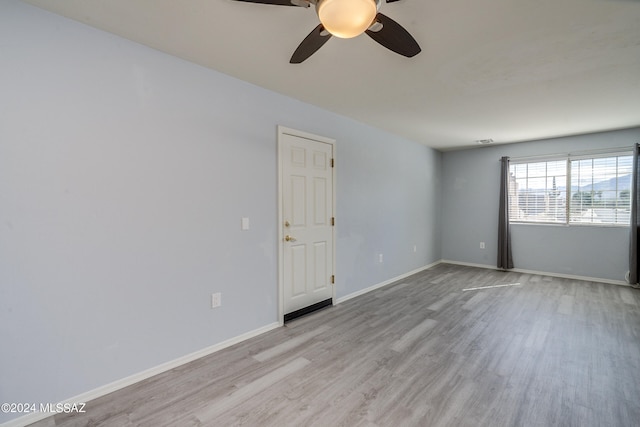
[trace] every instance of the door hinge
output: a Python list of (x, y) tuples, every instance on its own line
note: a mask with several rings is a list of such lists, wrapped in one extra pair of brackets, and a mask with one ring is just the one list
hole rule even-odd
[(332, 275), (331, 278), (331, 283), (334, 284), (335, 284), (335, 275)]
[(331, 220), (331, 225), (334, 226), (335, 226), (335, 217), (332, 217)]
[(330, 163), (332, 168), (334, 167), (334, 158), (331, 158), (331, 159)]

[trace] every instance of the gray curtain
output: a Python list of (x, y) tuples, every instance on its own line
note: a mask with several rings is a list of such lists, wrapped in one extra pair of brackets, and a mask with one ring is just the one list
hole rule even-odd
[(509, 157), (501, 157), (501, 161), (500, 188), (499, 221), (498, 236), (498, 252), (497, 267), (504, 270), (514, 268), (513, 264), (510, 229), (509, 218), (509, 204), (508, 200), (509, 188)]
[(638, 284), (640, 280), (639, 281), (638, 267), (639, 263), (638, 238), (639, 226), (638, 209), (638, 205), (640, 193), (640, 175), (638, 169), (639, 165), (638, 160), (640, 145), (636, 143), (634, 147), (631, 192), (630, 230), (629, 276), (628, 282), (633, 285)]

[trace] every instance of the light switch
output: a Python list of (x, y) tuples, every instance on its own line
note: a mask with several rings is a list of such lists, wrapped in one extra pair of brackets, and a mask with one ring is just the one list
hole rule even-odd
[(241, 221), (241, 229), (244, 230), (249, 230), (249, 218), (245, 217), (243, 217)]

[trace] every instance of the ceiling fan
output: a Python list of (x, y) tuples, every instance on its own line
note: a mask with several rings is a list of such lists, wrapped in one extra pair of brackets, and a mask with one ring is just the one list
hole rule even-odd
[[(286, 6), (309, 7), (315, 5), (317, 15), (321, 23), (305, 38), (297, 48), (290, 59), (290, 63), (297, 64), (306, 60), (329, 40), (332, 35), (341, 38), (351, 38), (364, 33), (383, 46), (403, 56), (412, 57), (420, 53), (421, 49), (417, 42), (402, 26), (385, 15), (378, 12), (382, 0), (235, 0), (246, 2)], [(386, 0), (388, 4), (399, 0)]]

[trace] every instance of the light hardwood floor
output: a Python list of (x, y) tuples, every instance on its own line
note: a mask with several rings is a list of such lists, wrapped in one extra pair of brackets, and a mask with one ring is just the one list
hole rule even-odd
[[(294, 321), (278, 329), (88, 403), (85, 415), (69, 417), (63, 414), (38, 422), (37, 426), (234, 426), (623, 426), (640, 426), (640, 291), (622, 286), (441, 264), (396, 283)], [(514, 286), (462, 291), (467, 288), (507, 284)]]

